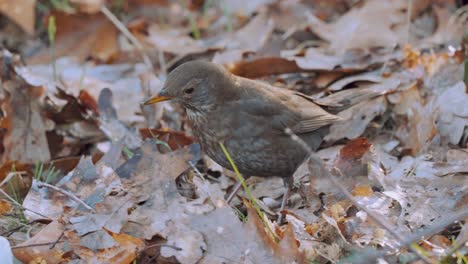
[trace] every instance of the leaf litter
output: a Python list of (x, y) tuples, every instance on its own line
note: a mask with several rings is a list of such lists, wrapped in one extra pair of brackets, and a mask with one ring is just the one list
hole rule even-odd
[[(31, 4), (20, 1), (0, 5), (0, 12), (30, 35), (35, 33), (40, 45), (22, 51), (23, 58), (6, 50), (2, 50), (0, 135), (2, 164), (0, 235), (9, 239), (14, 256), (24, 263), (43, 261), (50, 263), (259, 263), (332, 263), (340, 261), (356, 263), (416, 263), (421, 258), (426, 263), (444, 260), (460, 261), (466, 253), (468, 115), (466, 73), (466, 18), (463, 6), (455, 12), (457, 1), (348, 1), (221, 1), (192, 1), (188, 6), (180, 1), (135, 1), (112, 6), (100, 1), (72, 1), (66, 5), (45, 5), (38, 14), (44, 21), (53, 16), (58, 23), (55, 43), (47, 43), (37, 32), (46, 32), (47, 22), (32, 28), (30, 16), (17, 16), (12, 10), (30, 12)], [(191, 59), (211, 60), (223, 65), (235, 74), (304, 92), (317, 103), (344, 119), (331, 126), (320, 151), (300, 167), (294, 176), (294, 190), (285, 213), (287, 224), (279, 225), (275, 220), (284, 187), (279, 179), (251, 177), (246, 181), (263, 212), (264, 221), (256, 214), (243, 191), (230, 207), (224, 199), (235, 183), (232, 173), (203, 155), (179, 107), (174, 105), (140, 106), (143, 99), (159, 91), (169, 70)], [(117, 24), (106, 9), (121, 19)], [(128, 28), (134, 39), (121, 29)]]

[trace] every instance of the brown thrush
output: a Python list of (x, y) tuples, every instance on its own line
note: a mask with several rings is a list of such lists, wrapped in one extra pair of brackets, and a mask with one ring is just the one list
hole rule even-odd
[[(222, 141), (240, 172), (246, 176), (259, 176), (264, 177), (277, 176), (282, 177), (286, 187), (286, 191), (283, 196), (280, 210), (283, 211), (292, 185), (292, 175), (299, 166), (309, 155), (300, 144), (284, 132), (288, 128), (306, 142), (312, 150), (316, 150), (320, 145), (329, 125), (341, 119), (327, 112), (312, 102), (310, 98), (301, 93), (279, 88), (260, 82), (236, 76), (228, 72), (224, 68), (213, 63), (201, 61), (192, 61), (183, 64), (172, 71), (168, 76), (164, 86), (159, 94), (147, 100), (144, 104), (150, 104), (168, 100), (172, 100), (179, 103), (186, 110), (187, 116), (195, 137), (200, 141), (202, 148), (208, 156), (225, 168), (232, 168), (220, 145)], [(241, 186), (239, 182), (227, 199), (229, 203)]]

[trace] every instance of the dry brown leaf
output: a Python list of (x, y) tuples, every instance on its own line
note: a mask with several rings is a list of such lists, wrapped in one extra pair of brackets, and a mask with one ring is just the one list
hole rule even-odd
[(367, 101), (362, 102), (351, 107), (337, 114), (345, 120), (334, 124), (330, 128), (330, 133), (324, 139), (334, 141), (345, 138), (351, 139), (359, 137), (365, 130), (370, 122), (377, 116), (385, 112), (387, 105), (385, 98), (381, 96)]
[[(130, 263), (137, 257), (137, 252), (144, 247), (144, 243), (141, 239), (124, 234), (114, 233), (104, 229), (99, 232), (95, 232), (96, 236), (93, 236), (92, 240), (85, 240), (72, 231), (65, 231), (65, 236), (69, 241), (69, 245), (72, 251), (87, 263), (112, 263), (123, 264)], [(88, 248), (96, 245), (101, 247), (99, 249), (95, 250)]]
[(31, 35), (34, 33), (35, 19), (35, 8), (36, 0), (4, 0), (0, 2), (0, 13), (7, 16), (13, 21), (19, 25), (24, 31)]
[(10, 212), (12, 209), (11, 203), (5, 200), (1, 199), (0, 200), (0, 215), (4, 215)]
[(172, 131), (168, 130), (156, 129), (143, 128), (139, 130), (139, 131), (143, 138), (144, 139), (152, 139), (150, 138), (161, 140), (167, 143), (172, 150), (175, 150), (193, 143), (194, 139), (183, 132), (179, 131)]
[[(56, 38), (53, 49), (54, 58), (71, 55), (78, 58), (82, 61), (89, 57), (106, 62), (116, 57), (119, 50), (117, 42), (118, 31), (112, 23), (102, 14), (89, 15), (83, 14), (76, 14), (52, 13), (55, 18), (57, 26)], [(38, 53), (27, 59), (28, 64), (47, 64), (52, 62), (50, 47), (47, 47), (38, 52)]]
[[(32, 179), (33, 175), (31, 166), (27, 164), (23, 164), (15, 161), (10, 161), (2, 164), (0, 168), (0, 188), (12, 197), (17, 197), (23, 199), (28, 193), (32, 183)], [(5, 198), (1, 193), (0, 198)]]
[(310, 29), (322, 38), (330, 43), (330, 49), (338, 54), (342, 54), (351, 49), (365, 49), (373, 47), (392, 47), (406, 42), (407, 30), (407, 15), (401, 11), (408, 7), (408, 2), (401, 0), (381, 2), (375, 1), (366, 1), (364, 4), (355, 6), (347, 13), (338, 19), (336, 22), (329, 24), (323, 22), (313, 15), (309, 15)]
[(433, 104), (429, 103), (425, 104), (419, 93), (418, 86), (414, 84), (411, 88), (401, 93), (402, 100), (395, 106), (394, 111), (397, 114), (406, 116), (405, 120), (402, 123), (401, 127), (396, 131), (396, 135), (405, 147), (409, 149), (411, 154), (414, 155), (418, 154), (422, 148), (426, 146), (437, 133), (435, 122), (436, 117)]
[(340, 149), (340, 154), (334, 162), (334, 166), (338, 169), (348, 177), (360, 176), (367, 175), (367, 161), (365, 158), (365, 154), (368, 153), (372, 145), (369, 143), (367, 138), (357, 138), (348, 142), (344, 147)]
[(101, 7), (104, 6), (105, 0), (70, 0), (70, 2), (79, 10), (77, 11), (83, 12), (89, 14), (94, 14), (100, 12)]
[(345, 160), (357, 160), (362, 158), (366, 152), (370, 149), (371, 145), (368, 141), (368, 139), (366, 138), (358, 138), (348, 142), (340, 151), (340, 159)]
[[(17, 246), (23, 246), (12, 250), (16, 258), (24, 263), (39, 263), (37, 262), (32, 262), (38, 260), (47, 263), (58, 263), (62, 261), (67, 261), (65, 254), (68, 250), (63, 247), (65, 247), (63, 240), (57, 243), (55, 247), (51, 249), (50, 246), (60, 238), (62, 234), (65, 230), (65, 227), (58, 221), (53, 221), (40, 231), (35, 236)], [(36, 245), (39, 244), (43, 244), (44, 243), (51, 243), (44, 245)]]
[(110, 263), (118, 263), (125, 264), (134, 261), (138, 254), (145, 245), (145, 243), (139, 238), (134, 237), (124, 234), (114, 233), (106, 230), (112, 237), (120, 246), (120, 252), (113, 257), (112, 256), (109, 260)]
[(357, 185), (351, 192), (351, 193), (353, 196), (370, 197), (373, 193), (372, 187), (367, 185)]
[(232, 73), (236, 75), (248, 78), (257, 78), (269, 75), (298, 72), (302, 70), (297, 66), (295, 62), (280, 58), (270, 57), (272, 58), (261, 58), (251, 61), (241, 61), (232, 65), (228, 65), (228, 70)]
[(38, 87), (30, 86), (23, 78), (16, 74), (13, 63), (19, 64), (17, 60), (5, 50), (2, 55), (3, 66), (1, 70), (3, 72), (2, 85), (3, 93), (7, 95), (1, 106), (5, 116), (1, 119), (0, 127), (7, 131), (3, 139), (4, 152), (3, 157), (3, 162), (12, 161), (14, 160), (25, 163), (44, 162), (50, 160), (50, 155), (49, 148), (46, 136), (46, 131), (51, 124), (46, 124), (47, 119), (43, 115), (41, 107), (41, 97), (44, 91), (43, 87)]

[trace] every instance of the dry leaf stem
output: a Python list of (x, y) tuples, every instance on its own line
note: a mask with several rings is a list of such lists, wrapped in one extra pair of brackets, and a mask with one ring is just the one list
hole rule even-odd
[(41, 182), (38, 181), (38, 188), (45, 187), (63, 194), (68, 197), (77, 202), (83, 206), (87, 209), (95, 213), (95, 210), (75, 195), (72, 193), (62, 189), (58, 187), (47, 183)]

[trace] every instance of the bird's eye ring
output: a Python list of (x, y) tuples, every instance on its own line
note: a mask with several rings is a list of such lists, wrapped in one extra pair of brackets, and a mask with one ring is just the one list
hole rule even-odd
[(185, 89), (184, 92), (186, 94), (190, 94), (194, 92), (194, 88), (192, 87)]

